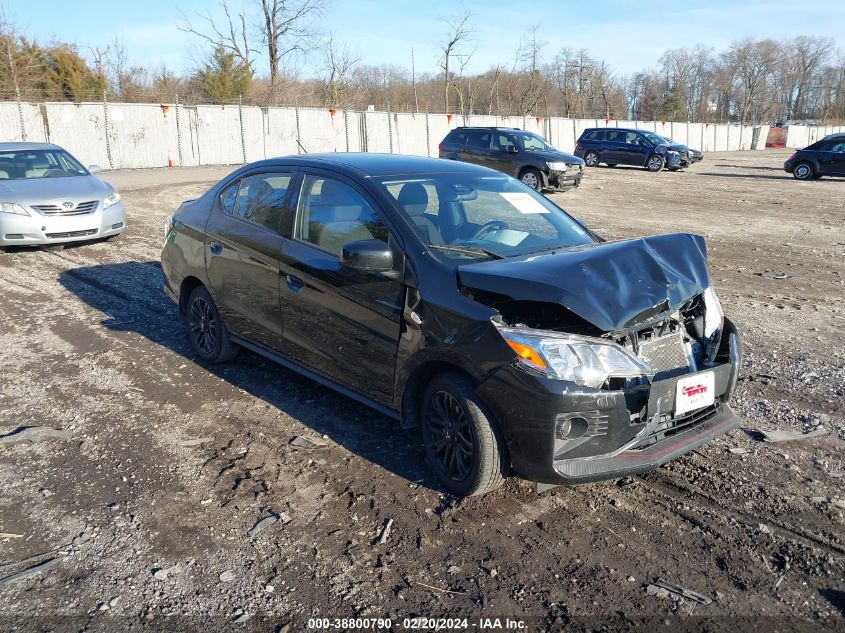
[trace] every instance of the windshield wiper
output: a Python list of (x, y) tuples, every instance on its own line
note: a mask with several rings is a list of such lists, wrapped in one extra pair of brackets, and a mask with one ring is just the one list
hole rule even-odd
[(502, 259), (504, 256), (484, 248), (476, 246), (468, 245), (430, 244), (429, 248), (437, 250), (477, 256), (482, 255), (490, 257), (494, 259)]

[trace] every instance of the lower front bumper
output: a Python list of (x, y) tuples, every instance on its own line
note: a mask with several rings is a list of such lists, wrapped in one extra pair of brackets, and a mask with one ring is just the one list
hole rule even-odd
[(26, 216), (7, 214), (0, 214), (0, 246), (6, 247), (17, 246), (32, 246), (67, 243), (100, 239), (122, 233), (125, 229), (125, 211), (122, 203), (118, 203), (104, 210), (98, 210), (90, 214), (67, 217), (44, 216), (35, 214)]
[(569, 175), (565, 174), (562, 172), (552, 172), (546, 179), (545, 188), (554, 191), (565, 191), (579, 186), (583, 176), (583, 172), (579, 172)]
[[(697, 373), (712, 373), (714, 404), (676, 415), (675, 395), (678, 381), (695, 375), (688, 373), (623, 390), (604, 390), (583, 388), (571, 383), (531, 374), (513, 365), (502, 366), (478, 387), (477, 393), (494, 415), (506, 442), (512, 466), (518, 475), (529, 480), (546, 484), (579, 483), (619, 477), (653, 469), (687, 452), (736, 427), (739, 421), (727, 404), (735, 386), (739, 368), (739, 341), (731, 323), (728, 338), (732, 341), (722, 355), (722, 361)], [(572, 434), (573, 427), (581, 430)]]

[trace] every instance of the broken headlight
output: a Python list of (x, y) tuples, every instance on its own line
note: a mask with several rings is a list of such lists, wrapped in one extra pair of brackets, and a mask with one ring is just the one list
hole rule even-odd
[(500, 333), (511, 348), (516, 352), (519, 365), (524, 368), (555, 379), (570, 381), (586, 387), (599, 388), (611, 377), (630, 377), (653, 376), (655, 371), (628, 350), (613, 342), (607, 340), (527, 328), (499, 328)]
[(724, 313), (719, 300), (711, 285), (702, 294), (704, 305), (704, 343), (706, 350), (706, 355), (708, 359), (713, 360), (718, 349), (724, 324)]

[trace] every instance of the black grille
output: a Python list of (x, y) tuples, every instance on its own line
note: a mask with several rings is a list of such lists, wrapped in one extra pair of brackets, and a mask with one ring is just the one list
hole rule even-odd
[(67, 209), (64, 205), (32, 205), (32, 208), (42, 214), (47, 215), (54, 216), (58, 215), (63, 216), (71, 216), (88, 214), (94, 211), (98, 205), (98, 201), (94, 200), (80, 203)]
[(674, 418), (670, 415), (665, 415), (661, 416), (660, 420), (649, 435), (644, 437), (635, 445), (627, 450), (642, 450), (667, 438), (687, 430), (709, 419), (718, 412), (720, 404), (714, 404), (708, 407), (684, 414)]
[(47, 238), (55, 239), (56, 238), (68, 238), (88, 236), (94, 235), (97, 233), (97, 229), (86, 230), (69, 232), (53, 233), (49, 233), (45, 234)]

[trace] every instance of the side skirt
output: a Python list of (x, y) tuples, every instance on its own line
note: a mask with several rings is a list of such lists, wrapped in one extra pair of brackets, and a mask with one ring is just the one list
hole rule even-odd
[(306, 368), (297, 363), (283, 357), (275, 352), (240, 337), (232, 335), (231, 340), (242, 347), (262, 356), (302, 375), (345, 396), (357, 401), (393, 419), (400, 420), (401, 416), (399, 412), (383, 405), (364, 395), (331, 379)]

